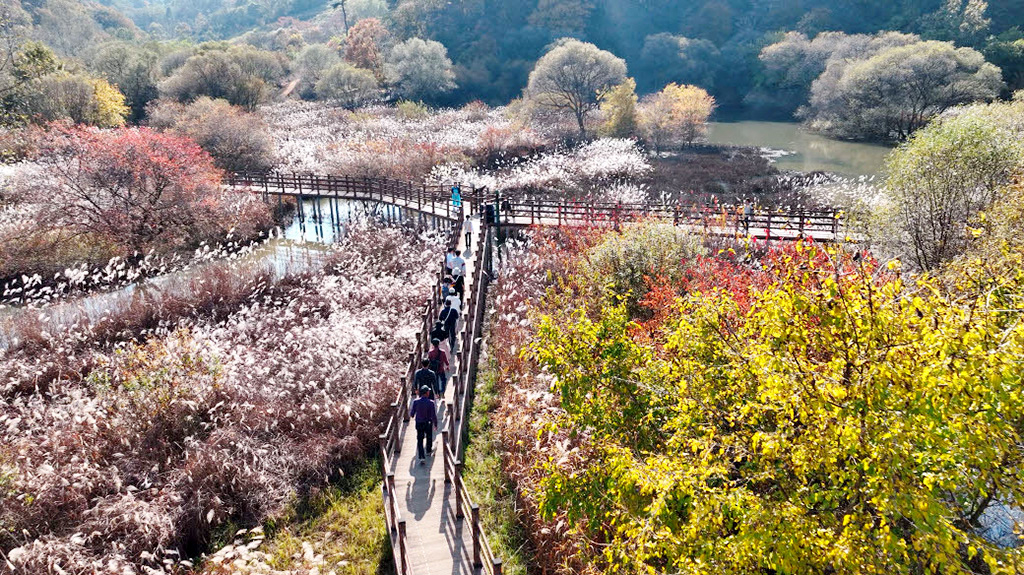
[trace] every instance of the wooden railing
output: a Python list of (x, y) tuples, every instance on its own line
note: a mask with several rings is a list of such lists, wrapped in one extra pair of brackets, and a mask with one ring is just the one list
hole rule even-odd
[(816, 233), (837, 239), (842, 223), (842, 211), (834, 209), (815, 210), (799, 208), (755, 209), (751, 215), (743, 216), (742, 207), (729, 207), (718, 205), (691, 205), (681, 204), (577, 202), (540, 199), (503, 199), (498, 204), (498, 219), (502, 225), (606, 225), (617, 228), (620, 224), (644, 220), (654, 220), (687, 226), (700, 227), (710, 231), (724, 231), (745, 232), (749, 229), (757, 229), (762, 236), (783, 238)]
[[(396, 398), (389, 408), (389, 413), (384, 429), (379, 436), (379, 445), (383, 479), (382, 486), (386, 522), (389, 532), (393, 557), (398, 575), (412, 575), (412, 567), (408, 553), (407, 522), (402, 517), (396, 495), (394, 474), (390, 470), (391, 457), (400, 453), (401, 444), (400, 435), (402, 425), (410, 420), (409, 410), (413, 396), (411, 391), (414, 384), (414, 374), (419, 365), (419, 360), (429, 347), (429, 333), (438, 312), (438, 299), (435, 294), (436, 290), (432, 290), (428, 297), (421, 317), (422, 326), (412, 350), (409, 355), (409, 364), (405, 375), (400, 379)], [(456, 212), (452, 220), (452, 228), (445, 250), (457, 247), (462, 228), (461, 212)], [(438, 283), (444, 277), (439, 274)]]
[(489, 281), (488, 271), (491, 267), (492, 249), (492, 228), (484, 221), (479, 235), (467, 234), (468, 247), (474, 255), (474, 264), (471, 283), (472, 293), (466, 304), (463, 324), (459, 333), (460, 351), (460, 367), (453, 383), (455, 392), (446, 405), (446, 418), (442, 425), (442, 441), (445, 483), (453, 486), (455, 501), (448, 518), (454, 525), (468, 517), (472, 536), (472, 564), (490, 575), (502, 575), (502, 561), (496, 557), (482, 528), (479, 506), (474, 503), (463, 480), (462, 463), (469, 417), (469, 410), (475, 388), (477, 369), (482, 342), (482, 330), (486, 307), (486, 292)]
[[(482, 221), (480, 234), (465, 233), (467, 251), (472, 253), (472, 273), (467, 284), (472, 291), (463, 308), (463, 318), (457, 338), (459, 349), (459, 370), (453, 376), (449, 386), (452, 392), (445, 406), (445, 417), (441, 424), (442, 432), (441, 443), (446, 484), (453, 484), (456, 511), (448, 517), (454, 527), (468, 515), (472, 537), (472, 563), (490, 575), (501, 575), (502, 561), (494, 555), (481, 524), (479, 506), (473, 503), (463, 481), (461, 455), (464, 450), (470, 405), (475, 384), (477, 363), (480, 353), (487, 287), (492, 256), (492, 228)], [(439, 312), (439, 290), (445, 271), (440, 267), (437, 286), (424, 306), (421, 329), (409, 358), (409, 364), (384, 429), (379, 437), (384, 479), (382, 487), (387, 523), (391, 537), (393, 558), (399, 575), (408, 575), (413, 571), (408, 557), (406, 524), (401, 515), (394, 491), (394, 474), (389, 471), (391, 457), (400, 451), (399, 435), (402, 424), (410, 419), (408, 412), (413, 393), (414, 375), (424, 354), (430, 345), (430, 331)], [(457, 248), (463, 231), (463, 221), (459, 218), (454, 223), (446, 248)]]
[[(260, 193), (267, 200), (272, 197), (294, 197), (299, 200), (298, 209), (302, 217), (302, 199), (344, 199), (387, 203), (449, 219), (455, 219), (462, 211), (452, 203), (452, 188), (457, 186), (464, 203), (474, 206), (479, 204), (478, 199), (486, 195), (486, 190), (457, 184), (441, 185), (417, 184), (407, 181), (385, 178), (356, 177), (344, 175), (325, 175), (306, 173), (262, 172), (236, 172), (228, 174), (227, 185)], [(314, 213), (315, 218), (323, 215)]]
[(758, 237), (766, 239), (791, 239), (813, 235), (820, 240), (839, 240), (842, 224), (842, 211), (835, 209), (815, 209), (793, 208), (757, 209), (749, 216), (742, 215), (742, 207), (711, 204), (599, 202), (536, 197), (490, 195), (486, 189), (460, 185), (430, 185), (392, 179), (274, 172), (260, 173), (231, 173), (228, 178), (229, 185), (262, 193), (266, 197), (298, 197), (301, 211), (303, 199), (330, 198), (385, 202), (452, 220), (462, 211), (451, 203), (452, 188), (458, 186), (463, 202), (472, 210), (477, 210), (488, 204), (494, 209), (500, 225), (606, 225), (617, 228), (620, 224), (652, 219), (681, 226), (699, 227), (711, 234), (745, 233), (752, 228)]

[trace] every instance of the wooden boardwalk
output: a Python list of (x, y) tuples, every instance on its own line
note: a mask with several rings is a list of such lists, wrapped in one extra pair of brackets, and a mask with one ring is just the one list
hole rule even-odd
[[(478, 206), (481, 212), (489, 211), (497, 226), (592, 226), (617, 228), (630, 222), (651, 221), (666, 223), (706, 236), (767, 241), (790, 241), (807, 238), (820, 242), (858, 241), (859, 237), (848, 233), (840, 209), (757, 209), (748, 216), (743, 216), (737, 207), (667, 203), (584, 202), (561, 199), (491, 196), (485, 189), (459, 188), (466, 203)], [(298, 215), (304, 219), (308, 216), (317, 221), (336, 218), (338, 200), (384, 203), (438, 219), (452, 220), (460, 217), (460, 210), (452, 206), (450, 186), (427, 186), (394, 180), (299, 174), (231, 174), (228, 186), (263, 194), (268, 201), (287, 197), (297, 199)], [(304, 207), (303, 200), (315, 200), (311, 207)], [(322, 204), (325, 200), (327, 215)]]
[[(433, 443), (433, 455), (427, 458), (425, 465), (419, 465), (416, 450), (416, 432), (412, 421), (406, 422), (403, 426), (400, 451), (391, 458), (389, 470), (394, 474), (395, 493), (400, 502), (401, 513), (406, 520), (407, 538), (406, 545), (411, 573), (418, 575), (458, 575), (477, 572), (471, 563), (472, 531), (466, 528), (467, 521), (450, 521), (455, 514), (455, 483), (445, 481), (444, 454), (441, 431), (449, 427), (448, 419), (456, 409), (457, 391), (450, 382), (446, 392), (446, 403), (439, 402), (438, 414), (439, 428)], [(478, 262), (468, 247), (478, 240), (479, 228), (477, 217), (471, 226), (475, 231), (467, 245), (465, 233), (459, 235), (459, 252), (467, 255), (467, 272), (466, 295), (473, 294), (475, 286), (470, 283)], [(461, 365), (460, 355), (453, 354), (454, 368), (449, 378), (452, 382), (466, 366)], [(465, 335), (466, 322), (460, 318), (460, 336)], [(464, 303), (462, 312), (467, 311)]]

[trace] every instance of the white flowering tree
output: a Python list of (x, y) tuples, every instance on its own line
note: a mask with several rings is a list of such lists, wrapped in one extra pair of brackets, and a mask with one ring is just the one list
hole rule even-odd
[(412, 38), (398, 44), (392, 49), (384, 67), (385, 78), (392, 87), (396, 95), (403, 99), (414, 100), (431, 100), (454, 89), (456, 85), (452, 62), (448, 57), (446, 48), (439, 42), (417, 38)]

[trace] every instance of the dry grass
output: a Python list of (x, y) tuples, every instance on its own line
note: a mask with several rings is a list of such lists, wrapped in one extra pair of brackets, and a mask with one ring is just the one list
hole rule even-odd
[[(390, 228), (368, 228), (351, 235), (322, 273), (303, 275), (269, 285), (257, 278), (223, 280), (232, 286), (195, 301), (171, 302), (157, 314), (130, 307), (113, 328), (42, 333), (0, 361), (0, 368), (17, 382), (0, 398), (0, 451), (5, 489), (0, 492), (0, 548), (21, 573), (88, 572), (110, 565), (127, 572), (171, 567), (206, 550), (228, 526), (250, 527), (281, 513), (290, 501), (305, 500), (337, 478), (337, 470), (357, 464), (373, 445), (399, 376), (404, 372), (424, 293), (428, 291), (440, 243)], [(250, 280), (262, 286), (253, 293)]]

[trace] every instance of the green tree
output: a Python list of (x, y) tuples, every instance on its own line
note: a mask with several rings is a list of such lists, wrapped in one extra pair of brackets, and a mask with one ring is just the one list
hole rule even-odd
[(626, 79), (626, 62), (609, 52), (598, 49), (595, 45), (572, 39), (561, 39), (539, 60), (530, 74), (527, 89), (528, 96), (540, 107), (571, 113), (575, 118), (581, 136), (586, 134), (585, 123), (587, 114), (598, 106), (601, 96)]
[(158, 84), (161, 95), (184, 102), (191, 101), (200, 96), (206, 96), (216, 99), (223, 99), (251, 110), (270, 97), (272, 89), (276, 87), (284, 76), (284, 64), (280, 55), (243, 45), (223, 49), (216, 45), (190, 57), (167, 78)]
[[(1002, 105), (993, 107), (977, 106), (965, 109), (950, 117), (936, 120), (916, 133), (888, 157), (886, 169), (888, 175), (885, 188), (891, 211), (883, 212), (882, 217), (896, 223), (898, 233), (887, 234), (900, 252), (905, 252), (919, 269), (932, 269), (964, 252), (969, 243), (967, 224), (981, 211), (998, 199), (1000, 193), (1024, 164), (1024, 148), (1020, 143), (1021, 132), (1012, 129), (994, 116)], [(1022, 110), (1018, 103), (1011, 115), (1019, 114)]]
[(531, 25), (548, 30), (553, 36), (578, 36), (584, 33), (590, 15), (594, 8), (594, 4), (587, 0), (539, 0), (535, 10), (530, 14), (528, 21)]
[(123, 126), (130, 111), (122, 94), (105, 80), (82, 74), (71, 74), (64, 72), (57, 72), (26, 84), (22, 91), (22, 99), (16, 111), (18, 115), (32, 120), (45, 122), (66, 119), (79, 123), (108, 128)]
[(999, 68), (1010, 92), (1024, 88), (1024, 34), (1020, 29), (1016, 28), (996, 37), (991, 38), (984, 50), (984, 54), (987, 60)]
[(810, 104), (800, 114), (812, 128), (837, 136), (854, 139), (900, 140), (905, 138), (943, 111), (956, 105), (994, 99), (1003, 87), (998, 67), (986, 62), (980, 53), (970, 48), (955, 48), (950, 42), (926, 41), (887, 49), (869, 58), (849, 64), (838, 74), (824, 74), (813, 84)]
[(636, 104), (638, 99), (635, 91), (636, 83), (631, 77), (626, 80), (603, 95), (600, 100), (600, 110), (604, 120), (599, 131), (600, 135), (607, 137), (616, 137), (623, 138), (632, 136), (636, 132), (637, 122)]
[(119, 89), (125, 97), (126, 104), (131, 108), (131, 119), (137, 121), (143, 118), (146, 105), (157, 97), (156, 72), (159, 55), (156, 50), (122, 41), (116, 41), (103, 44), (98, 47), (95, 54), (89, 61), (90, 70), (102, 77)]
[(986, 35), (992, 22), (985, 14), (988, 8), (986, 0), (946, 0), (938, 11), (928, 15), (923, 19), (922, 26), (924, 36), (930, 39), (954, 42), (961, 45), (978, 46)]
[(347, 108), (354, 108), (371, 102), (381, 97), (381, 89), (372, 71), (355, 67), (347, 62), (341, 62), (328, 69), (321, 80), (317, 82), (315, 90), (318, 99), (331, 101)]
[(295, 58), (294, 67), (299, 77), (298, 92), (303, 99), (312, 99), (316, 98), (315, 86), (324, 76), (326, 71), (340, 62), (340, 57), (336, 51), (323, 44), (312, 44), (305, 47)]
[(713, 89), (720, 57), (719, 51), (710, 41), (702, 39), (691, 39), (666, 33), (660, 33), (646, 37), (640, 57), (641, 72), (646, 79), (645, 84), (652, 90), (656, 90), (665, 85), (673, 82), (700, 86), (708, 90)]
[(759, 87), (747, 96), (747, 102), (765, 111), (790, 116), (809, 100), (813, 83), (829, 69), (831, 76), (841, 72), (850, 63), (868, 58), (886, 49), (918, 42), (920, 38), (914, 35), (894, 32), (882, 32), (873, 36), (862, 34), (849, 35), (842, 32), (821, 32), (811, 40), (803, 33), (789, 32), (779, 41), (764, 47), (761, 51), (759, 59), (763, 67)]
[(412, 38), (393, 47), (384, 66), (384, 71), (387, 82), (393, 86), (396, 94), (403, 99), (431, 101), (456, 87), (452, 61), (448, 58), (446, 48), (439, 42), (417, 38)]

